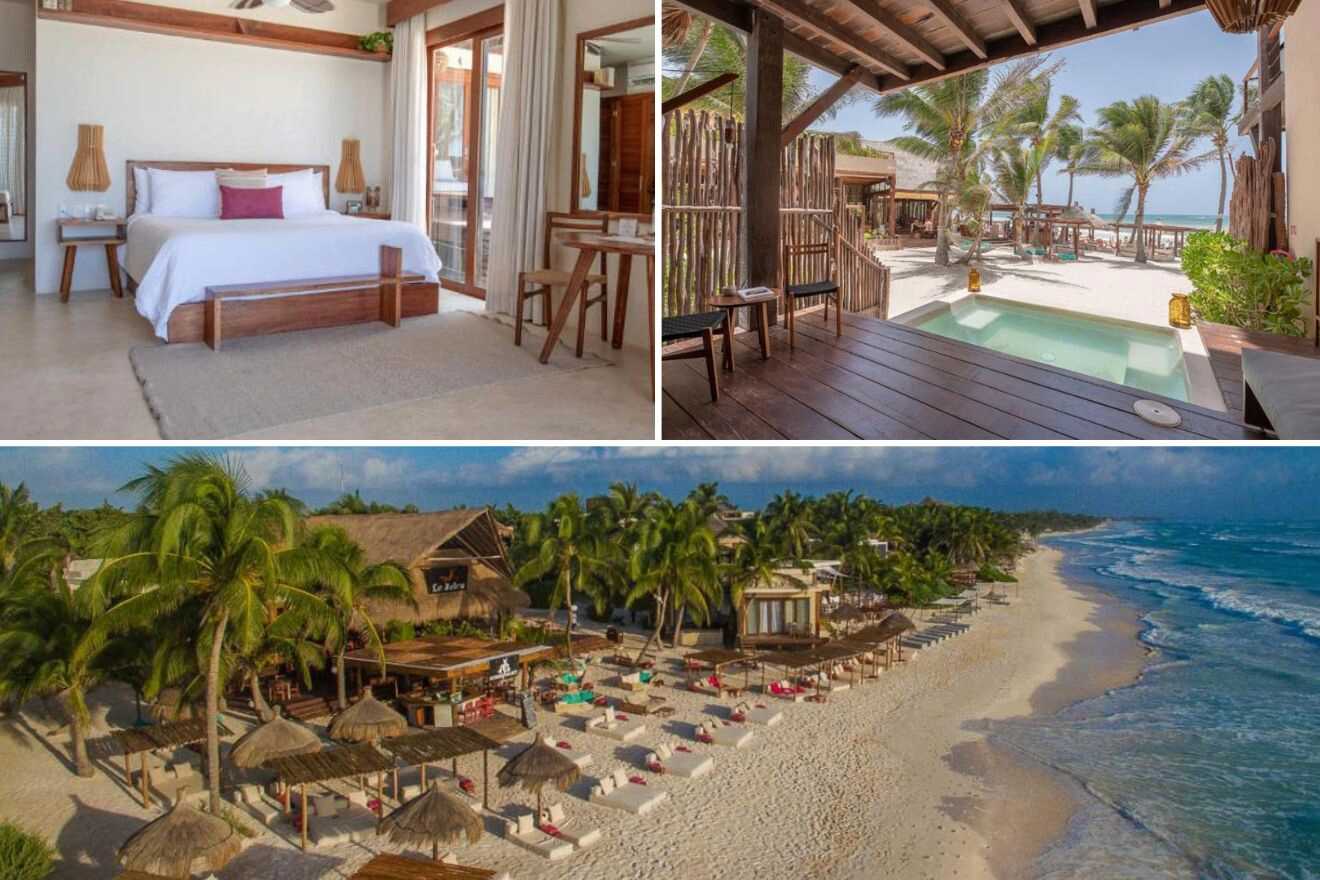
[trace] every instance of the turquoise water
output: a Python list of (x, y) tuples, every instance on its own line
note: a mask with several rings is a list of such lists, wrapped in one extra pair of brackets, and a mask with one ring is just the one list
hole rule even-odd
[(952, 303), (948, 310), (942, 310), (912, 324), (918, 328), (950, 338), (1184, 401), (1189, 399), (1186, 373), (1180, 348), (1172, 331), (1110, 322), (1075, 313), (1060, 312), (973, 295)]
[[(1216, 215), (1194, 214), (1155, 214), (1147, 213), (1144, 218), (1145, 223), (1161, 225), (1195, 227), (1213, 230), (1216, 222)], [(1097, 216), (1112, 222), (1116, 220), (1118, 215), (1110, 213), (1097, 212)], [(1122, 220), (1126, 223), (1134, 223), (1134, 215), (1130, 211)], [(1227, 213), (1224, 217), (1224, 225), (1227, 226)]]
[(1046, 880), (1167, 880), (1185, 878), (1316, 880), (1320, 875), (1320, 577), (1320, 521), (1241, 523), (1125, 522), (1094, 532), (1051, 538), (1047, 542), (1063, 551), (1062, 575), (1070, 581), (1089, 584), (1139, 611), (1144, 627), (1140, 640), (1158, 652), (1137, 683), (1073, 705), (1058, 714), (996, 723), (992, 739), (1031, 755), (1080, 783), (1086, 802), (1073, 819), (1065, 838), (1043, 855), (1034, 874)]

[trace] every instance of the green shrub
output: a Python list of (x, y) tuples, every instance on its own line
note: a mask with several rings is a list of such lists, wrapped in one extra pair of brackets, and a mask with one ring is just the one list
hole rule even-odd
[(1303, 308), (1308, 296), (1306, 279), (1310, 277), (1312, 265), (1309, 259), (1296, 260), (1280, 255), (1254, 253), (1242, 242), (1225, 233), (1199, 232), (1190, 235), (1182, 254), (1182, 268), (1195, 288), (1189, 298), (1199, 318), (1253, 330), (1299, 336), (1304, 334)]
[(43, 838), (25, 831), (10, 823), (0, 823), (0, 876), (9, 880), (43, 880), (54, 871), (54, 851)]
[(416, 637), (415, 627), (412, 622), (393, 619), (386, 623), (384, 641), (388, 643), (411, 640)]

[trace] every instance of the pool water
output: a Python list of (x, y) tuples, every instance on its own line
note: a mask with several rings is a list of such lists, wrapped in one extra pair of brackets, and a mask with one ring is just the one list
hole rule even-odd
[(990, 297), (971, 295), (931, 314), (912, 321), (911, 325), (926, 331), (1007, 354), (1066, 369), (1182, 401), (1189, 400), (1188, 378), (1178, 337), (1170, 330), (1107, 320), (1080, 314), (1009, 302)]

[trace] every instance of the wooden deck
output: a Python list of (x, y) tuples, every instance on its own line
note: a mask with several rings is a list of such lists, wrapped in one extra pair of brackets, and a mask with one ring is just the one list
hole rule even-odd
[(1320, 348), (1316, 347), (1315, 341), (1308, 338), (1290, 337), (1245, 330), (1233, 326), (1203, 322), (1197, 325), (1209, 354), (1212, 368), (1229, 411), (1237, 418), (1241, 418), (1243, 405), (1241, 355), (1243, 348), (1261, 349), (1320, 359)]
[[(799, 318), (796, 352), (790, 353), (784, 328), (772, 330), (770, 361), (762, 361), (750, 334), (737, 335), (737, 372), (721, 374), (721, 401), (711, 404), (703, 365), (694, 360), (663, 363), (663, 437), (672, 440), (748, 439), (843, 440), (856, 439), (1029, 440), (1145, 440), (1262, 439), (1263, 435), (1240, 424), (1241, 391), (1229, 400), (1234, 412), (1225, 413), (1177, 401), (1166, 401), (1184, 417), (1179, 429), (1163, 429), (1145, 422), (1132, 411), (1133, 401), (1154, 396), (1131, 388), (995, 352), (888, 321), (847, 314), (841, 339), (823, 325), (818, 312)], [(1222, 342), (1224, 370), (1221, 386), (1233, 383), (1227, 342)]]

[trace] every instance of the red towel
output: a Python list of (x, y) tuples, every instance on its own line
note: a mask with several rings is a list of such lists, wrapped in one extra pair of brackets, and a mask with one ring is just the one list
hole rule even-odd
[(465, 793), (474, 794), (476, 789), (474, 781), (468, 778), (461, 778), (459, 781), (459, 786)]
[(681, 745), (677, 745), (674, 750), (677, 751), (690, 753), (692, 751), (688, 747)]
[(561, 740), (556, 743), (556, 747), (560, 749), (567, 750), (572, 748), (570, 743), (566, 741)]
[(744, 713), (739, 712), (731, 714), (730, 718), (732, 721), (741, 723), (746, 721), (746, 717)]
[(557, 827), (548, 823), (539, 825), (540, 830), (549, 835), (557, 838), (561, 833)]
[(626, 714), (616, 712), (615, 717), (618, 720), (626, 721), (629, 720), (629, 716)]
[(642, 785), (646, 785), (647, 783), (643, 777), (639, 776), (629, 776), (629, 782), (633, 784)]

